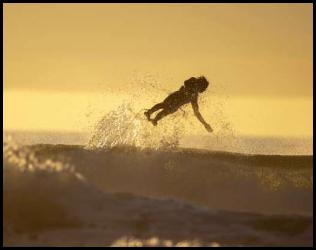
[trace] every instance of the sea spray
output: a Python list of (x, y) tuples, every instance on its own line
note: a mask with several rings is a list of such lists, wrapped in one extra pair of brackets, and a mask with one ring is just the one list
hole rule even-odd
[(56, 161), (48, 158), (42, 159), (38, 158), (32, 149), (18, 145), (11, 137), (5, 137), (3, 145), (3, 199), (4, 237), (7, 238), (15, 234), (39, 232), (50, 229), (75, 227), (79, 221), (73, 217), (65, 207), (63, 200), (68, 200), (72, 195), (71, 190), (76, 190), (85, 185), (85, 180), (80, 174), (76, 172), (72, 166), (66, 163)]
[(4, 173), (11, 170), (25, 172), (33, 172), (33, 173), (41, 171), (50, 172), (64, 172), (62, 173), (76, 176), (79, 178), (84, 178), (80, 174), (75, 172), (74, 168), (69, 164), (50, 159), (46, 159), (42, 160), (35, 156), (35, 152), (26, 147), (24, 147), (16, 142), (11, 136), (5, 136), (3, 144), (3, 160), (5, 164), (3, 166)]
[[(159, 121), (157, 126), (153, 126), (146, 118), (143, 113), (155, 104), (162, 101), (171, 93), (178, 89), (166, 89), (167, 83), (162, 84), (161, 78), (148, 73), (144, 74), (136, 73), (125, 86), (125, 99), (115, 108), (104, 114), (100, 113), (97, 118), (90, 122), (90, 129), (89, 127), (90, 138), (85, 148), (94, 149), (99, 148), (107, 149), (119, 146), (132, 146), (141, 149), (147, 148), (156, 149), (169, 149), (179, 147), (185, 137), (193, 135), (203, 135), (206, 140), (216, 140), (218, 145), (225, 144), (239, 144), (236, 135), (236, 133), (230, 120), (225, 114), (224, 107), (226, 98), (218, 98), (218, 95), (222, 96), (220, 92), (220, 87), (212, 83), (209, 90), (199, 96), (200, 109), (203, 116), (214, 130), (210, 135), (194, 115), (190, 104), (184, 105), (176, 112)], [(114, 94), (113, 90), (108, 89), (108, 93)], [(89, 115), (93, 111), (93, 107), (90, 107)], [(95, 110), (100, 109), (97, 106)], [(120, 89), (115, 91), (121, 92)]]
[(183, 128), (178, 116), (173, 117), (172, 121), (167, 121), (161, 126), (154, 127), (145, 117), (143, 113), (145, 110), (136, 111), (132, 104), (128, 103), (124, 103), (114, 110), (106, 114), (96, 123), (89, 141), (87, 147), (92, 149), (97, 148), (112, 148), (118, 146), (133, 146), (141, 149), (146, 148), (158, 149), (161, 148), (174, 148), (178, 146), (180, 137), (183, 133)]

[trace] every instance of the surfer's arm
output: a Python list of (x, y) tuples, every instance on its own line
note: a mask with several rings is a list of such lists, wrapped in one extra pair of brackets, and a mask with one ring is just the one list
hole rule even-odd
[(204, 126), (208, 132), (212, 132), (213, 131), (209, 124), (206, 122), (199, 111), (199, 107), (198, 104), (197, 99), (193, 100), (191, 102), (194, 113), (194, 114), (197, 118)]

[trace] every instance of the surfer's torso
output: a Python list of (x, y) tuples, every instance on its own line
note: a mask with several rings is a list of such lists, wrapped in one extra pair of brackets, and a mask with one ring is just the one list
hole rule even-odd
[(196, 102), (198, 97), (198, 93), (195, 89), (195, 86), (192, 84), (186, 84), (186, 81), (184, 85), (178, 91), (174, 92), (167, 97), (164, 101), (165, 104), (169, 107), (173, 109), (177, 109), (181, 106), (192, 102)]

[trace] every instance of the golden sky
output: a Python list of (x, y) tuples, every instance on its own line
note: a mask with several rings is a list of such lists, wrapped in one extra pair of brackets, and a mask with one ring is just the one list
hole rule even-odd
[[(233, 115), (245, 117), (237, 121), (243, 122), (242, 131), (251, 131), (265, 134), (264, 130), (259, 130), (246, 119), (245, 109), (251, 107), (253, 114), (259, 113), (255, 107), (266, 107), (265, 113), (270, 117), (267, 121), (267, 131), (273, 134), (284, 133), (281, 128), (287, 125), (286, 134), (312, 134), (312, 49), (312, 4), (4, 4), (4, 85), (5, 97), (4, 108), (7, 128), (60, 129), (69, 129), (73, 127), (76, 114), (83, 109), (84, 96), (93, 101), (92, 95), (110, 89), (112, 94), (125, 88), (135, 73), (159, 75), (160, 85), (171, 91), (178, 89), (186, 78), (202, 74), (206, 76), (214, 86), (222, 86), (225, 92), (240, 103), (239, 110), (235, 108), (228, 111)], [(52, 97), (61, 95), (67, 93), (73, 104), (72, 112)], [(42, 124), (52, 106), (56, 109), (54, 123)], [(279, 119), (283, 109), (288, 109), (283, 119)], [(301, 118), (300, 126), (294, 124), (297, 116)], [(272, 100), (271, 104), (265, 106), (263, 100)], [(27, 126), (22, 123), (27, 120), (32, 122)], [(281, 127), (276, 130), (276, 124)]]
[(186, 78), (193, 75), (204, 74), (212, 81), (227, 86), (227, 91), (235, 95), (312, 96), (312, 4), (4, 4), (4, 88), (42, 89), (96, 91), (105, 86), (124, 85), (134, 71), (153, 72), (172, 78), (166, 83), (176, 88)]

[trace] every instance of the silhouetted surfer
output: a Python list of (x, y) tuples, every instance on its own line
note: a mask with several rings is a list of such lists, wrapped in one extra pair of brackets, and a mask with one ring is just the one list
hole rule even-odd
[[(209, 133), (213, 131), (210, 125), (206, 122), (202, 116), (199, 111), (198, 102), (198, 93), (201, 93), (205, 91), (209, 84), (208, 80), (203, 76), (197, 78), (193, 77), (185, 81), (183, 86), (177, 91), (171, 94), (162, 102), (155, 105), (150, 109), (144, 113), (148, 120), (152, 122), (156, 126), (158, 121), (164, 117), (175, 112), (183, 105), (191, 102), (193, 110), (195, 115), (198, 119), (204, 126)], [(153, 112), (160, 110), (162, 109), (156, 116), (154, 119), (149, 118)]]

